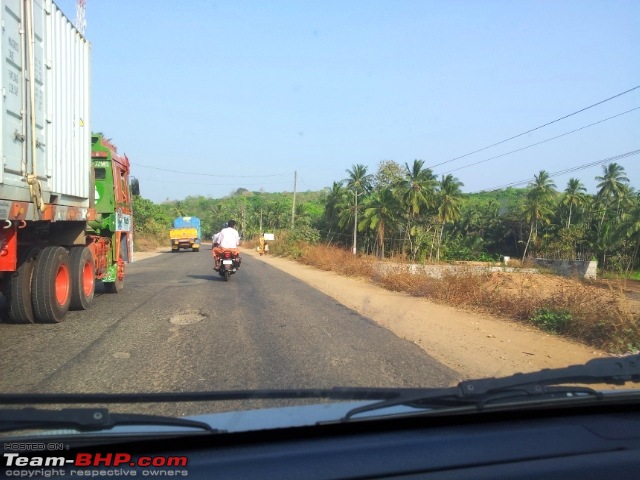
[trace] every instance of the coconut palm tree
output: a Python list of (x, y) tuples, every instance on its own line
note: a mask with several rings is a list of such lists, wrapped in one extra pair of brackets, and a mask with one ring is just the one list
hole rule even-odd
[(423, 168), (424, 160), (414, 160), (412, 167), (405, 163), (405, 174), (404, 178), (398, 185), (397, 190), (402, 202), (404, 209), (407, 214), (405, 232), (405, 241), (408, 240), (412, 251), (411, 240), (411, 230), (415, 217), (423, 210), (427, 208), (435, 208), (435, 195), (436, 187), (438, 183), (436, 177), (430, 169)]
[(378, 256), (383, 259), (385, 255), (385, 233), (388, 228), (394, 225), (398, 217), (397, 214), (400, 209), (399, 201), (390, 188), (386, 188), (376, 192), (367, 201), (363, 214), (363, 218), (358, 226), (361, 231), (368, 228), (376, 231), (378, 247)]
[(525, 219), (530, 224), (530, 230), (528, 238), (523, 254), (522, 260), (526, 259), (526, 254), (532, 238), (537, 232), (537, 226), (540, 221), (546, 224), (553, 213), (550, 205), (552, 197), (555, 191), (555, 185), (552, 181), (548, 172), (541, 170), (539, 174), (534, 176), (534, 181), (530, 186), (531, 188), (527, 195), (524, 212)]
[(281, 201), (272, 201), (266, 205), (265, 216), (266, 225), (271, 229), (275, 229), (284, 227), (287, 224), (290, 207)]
[(464, 184), (450, 174), (445, 177), (443, 176), (438, 189), (437, 198), (437, 215), (440, 225), (440, 232), (438, 240), (438, 246), (436, 252), (436, 261), (439, 261), (443, 232), (446, 223), (452, 223), (456, 221), (460, 218), (460, 205), (462, 194), (460, 189)]
[(633, 248), (629, 262), (626, 271), (628, 273), (632, 270), (638, 256), (638, 252), (640, 251), (640, 192), (631, 200), (632, 206), (626, 219), (626, 220), (622, 226), (623, 231), (626, 237), (631, 241)]
[(622, 191), (623, 185), (629, 183), (629, 180), (623, 167), (616, 163), (611, 163), (603, 167), (603, 175), (595, 177), (599, 182), (597, 186), (598, 189), (597, 196), (601, 198), (617, 198)]
[(431, 170), (423, 168), (424, 160), (414, 160), (412, 167), (405, 163), (405, 178), (399, 183), (398, 187), (402, 201), (412, 216), (419, 214), (421, 209), (434, 206), (435, 194), (435, 190), (438, 183), (435, 176)]
[(341, 182), (336, 182), (334, 181), (325, 198), (325, 207), (323, 215), (323, 219), (328, 228), (330, 229), (338, 224), (338, 217), (341, 207), (344, 202), (344, 198), (347, 192), (344, 186)]
[(613, 200), (619, 200), (623, 193), (625, 184), (629, 184), (629, 180), (623, 167), (616, 163), (611, 163), (603, 167), (603, 175), (594, 177), (599, 182), (597, 185), (598, 191), (596, 195), (603, 208), (603, 211), (600, 223), (600, 227), (602, 227), (606, 213)]
[(353, 240), (353, 253), (355, 256), (357, 249), (356, 241), (357, 237), (358, 197), (370, 190), (373, 176), (367, 173), (367, 167), (361, 164), (357, 164), (352, 166), (351, 170), (347, 169), (348, 178), (344, 180), (347, 184), (347, 188), (353, 192), (354, 198), (354, 217)]
[(586, 200), (586, 196), (585, 195), (586, 189), (579, 179), (574, 178), (570, 178), (567, 184), (562, 201), (562, 204), (569, 207), (567, 223), (566, 227), (567, 229), (571, 226), (572, 207), (578, 207), (585, 204)]

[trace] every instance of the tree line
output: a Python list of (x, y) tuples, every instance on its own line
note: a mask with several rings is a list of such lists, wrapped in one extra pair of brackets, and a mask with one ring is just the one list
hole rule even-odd
[(375, 172), (369, 172), (368, 167), (357, 164), (346, 170), (346, 178), (333, 182), (331, 187), (318, 192), (299, 192), (294, 209), (292, 192), (273, 193), (253, 192), (241, 188), (221, 200), (200, 196), (156, 204), (141, 198), (136, 199), (134, 217), (139, 234), (158, 234), (167, 228), (175, 216), (192, 215), (201, 217), (207, 236), (217, 231), (228, 218), (235, 218), (244, 237), (251, 238), (263, 231), (286, 232), (290, 239), (312, 243), (320, 241), (383, 258), (404, 258), (412, 261), (497, 260), (504, 255), (524, 260), (529, 257), (598, 260), (601, 268), (628, 272), (638, 269), (640, 244), (640, 194), (633, 189), (623, 167), (615, 162), (602, 166), (601, 175), (596, 176), (597, 192), (589, 195), (580, 178), (570, 178), (565, 185), (557, 186), (548, 172), (541, 170), (525, 188), (508, 188), (489, 192), (462, 193), (463, 183), (451, 175), (436, 176), (420, 159), (403, 165), (393, 161), (382, 161)]

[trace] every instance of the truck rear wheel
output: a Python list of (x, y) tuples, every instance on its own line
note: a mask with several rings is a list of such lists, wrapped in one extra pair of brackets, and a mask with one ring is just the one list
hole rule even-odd
[(71, 248), (69, 252), (69, 263), (71, 274), (71, 280), (72, 284), (71, 295), (70, 309), (75, 310), (86, 310), (92, 305), (94, 298), (95, 286), (94, 259), (91, 251), (86, 247), (75, 246)]
[(7, 318), (9, 322), (18, 324), (34, 323), (35, 319), (32, 304), (32, 282), (33, 272), (40, 249), (36, 247), (32, 247), (21, 252), (18, 258), (18, 268), (9, 278), (6, 284), (6, 290)]
[(39, 255), (33, 272), (32, 291), (32, 305), (36, 321), (47, 323), (58, 323), (63, 321), (69, 309), (72, 288), (71, 283), (71, 274), (69, 266), (69, 254), (65, 248), (57, 246), (48, 246)]

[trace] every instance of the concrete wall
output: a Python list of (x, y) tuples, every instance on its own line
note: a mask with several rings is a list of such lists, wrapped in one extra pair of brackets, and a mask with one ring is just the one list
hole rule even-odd
[(579, 276), (588, 279), (595, 279), (597, 274), (597, 261), (579, 261), (561, 260), (539, 259), (537, 258), (533, 260), (535, 264), (543, 267), (552, 269), (556, 274), (566, 276)]
[(377, 263), (374, 268), (375, 274), (381, 274), (405, 272), (412, 274), (420, 273), (430, 277), (439, 279), (451, 275), (480, 275), (495, 272), (503, 272), (532, 274), (539, 273), (539, 269), (528, 269), (496, 266), (442, 265), (397, 264), (383, 262), (385, 263)]
[[(402, 264), (382, 262), (375, 265), (374, 270), (377, 274), (382, 274), (402, 272), (406, 272), (412, 274), (421, 273), (433, 278), (441, 278), (451, 275), (480, 275), (495, 272), (501, 272), (531, 274), (535, 274), (539, 273), (539, 269), (533, 268), (514, 268), (506, 266), (456, 265), (447, 264), (437, 265)], [(568, 276), (579, 276), (588, 279), (595, 279), (597, 271), (597, 261), (578, 261), (535, 259), (534, 263), (544, 268), (548, 268), (554, 271), (557, 275)]]

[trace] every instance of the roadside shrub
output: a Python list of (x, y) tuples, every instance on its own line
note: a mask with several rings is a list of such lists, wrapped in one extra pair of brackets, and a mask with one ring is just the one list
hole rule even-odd
[(166, 246), (168, 247), (169, 243), (168, 237), (160, 239), (157, 235), (150, 235), (134, 234), (134, 251), (138, 252), (153, 251), (161, 247)]
[(572, 320), (571, 313), (567, 310), (555, 310), (547, 308), (539, 308), (530, 319), (531, 323), (543, 330), (555, 334), (559, 334), (567, 332), (571, 324)]
[(313, 245), (319, 242), (321, 236), (318, 230), (310, 226), (302, 224), (304, 225), (297, 226), (292, 231), (288, 232), (288, 240), (294, 242), (302, 242), (309, 245)]
[(373, 266), (376, 261), (373, 257), (362, 255), (353, 255), (352, 251), (321, 245), (316, 245), (307, 247), (304, 253), (300, 258), (301, 262), (324, 270), (331, 271), (347, 276), (358, 276), (370, 278), (373, 276)]
[(388, 263), (371, 256), (353, 255), (350, 250), (320, 245), (309, 245), (298, 242), (288, 249), (287, 256), (296, 258), (302, 263), (343, 275), (364, 277), (389, 290), (403, 292), (453, 306), (472, 309), (529, 323), (549, 333), (564, 335), (609, 352), (623, 353), (640, 349), (640, 313), (632, 308), (625, 292), (621, 289), (599, 287), (583, 281), (547, 275), (490, 273), (465, 272), (460, 270), (455, 274), (444, 275), (440, 278), (434, 278), (422, 273), (411, 273), (408, 265), (391, 263), (391, 268), (385, 268)]

